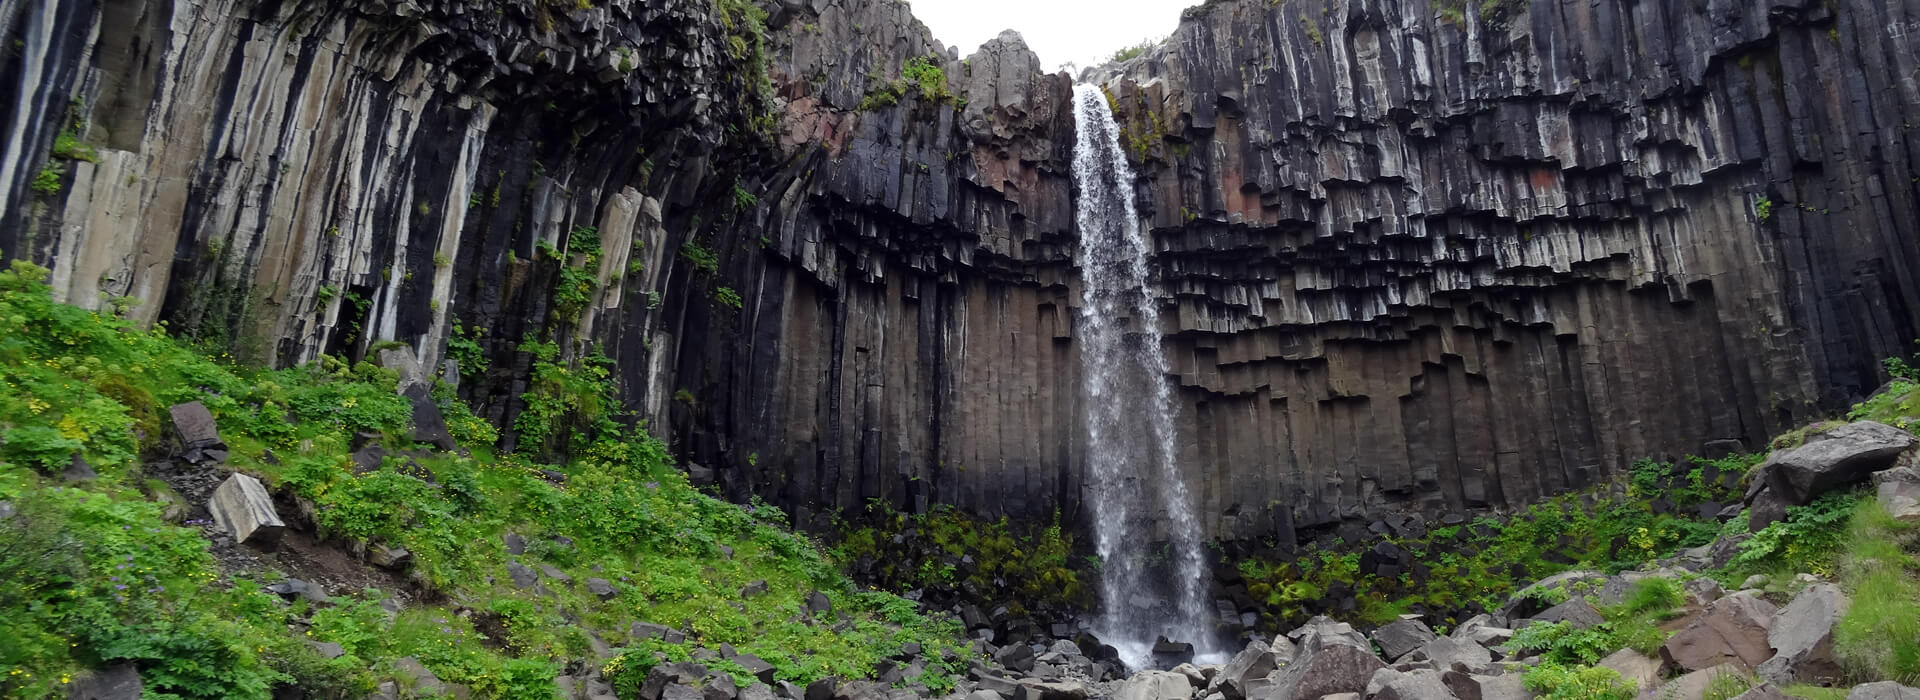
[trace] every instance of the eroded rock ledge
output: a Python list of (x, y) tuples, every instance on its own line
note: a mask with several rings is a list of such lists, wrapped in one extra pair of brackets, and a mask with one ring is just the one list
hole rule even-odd
[[(131, 295), (140, 319), (162, 319), (282, 364), (398, 338), (437, 361), (456, 322), (472, 330), (493, 369), (465, 379), (461, 391), (503, 422), (516, 415), (529, 357), (514, 350), (528, 331), (558, 325), (577, 353), (596, 340), (617, 365), (632, 404), (736, 497), (756, 492), (811, 518), (880, 497), (912, 508), (943, 501), (988, 514), (1078, 517), (1080, 491), (1068, 75), (1051, 73), (1010, 33), (964, 58), (931, 40), (901, 2), (830, 0), (769, 4), (767, 55), (778, 121), (769, 142), (754, 137), (754, 72), (731, 24), (704, 1), (602, 2), (585, 11), (536, 3), (168, 3), (0, 0), (0, 33), (20, 42), (0, 62), (8, 92), (0, 250), (51, 265), (72, 302)], [(1908, 0), (1663, 3), (1477, 3), (1351, 0), (1234, 1), (1196, 7), (1163, 48), (1088, 75), (1111, 92), (1143, 175), (1179, 382), (1181, 454), (1212, 536), (1290, 541), (1295, 531), (1392, 508), (1444, 511), (1515, 504), (1596, 480), (1638, 456), (1739, 449), (1878, 386), (1878, 358), (1904, 352), (1920, 331), (1919, 143), (1920, 7)], [(603, 256), (585, 310), (558, 323), (551, 289), (582, 226), (597, 231)], [(861, 104), (916, 56), (942, 66), (955, 99)], [(55, 194), (32, 190), (46, 153), (74, 119), (99, 162), (64, 161)], [(713, 273), (683, 254), (688, 243), (715, 256)], [(719, 287), (738, 291), (740, 308), (714, 300)]]

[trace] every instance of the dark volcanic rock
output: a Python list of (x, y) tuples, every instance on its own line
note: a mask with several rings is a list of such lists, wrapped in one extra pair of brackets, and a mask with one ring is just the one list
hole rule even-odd
[[(876, 499), (918, 510), (933, 502), (1036, 519), (1085, 511), (1075, 318), (1078, 308), (1069, 75), (1054, 73), (1011, 32), (976, 49), (939, 46), (900, 2), (780, 2), (765, 36), (766, 90), (710, 2), (606, 0), (560, 14), (533, 0), (366, 3), (185, 3), (144, 15), (144, 5), (48, 0), (5, 4), (0, 27), (34, 28), (36, 48), (0, 55), (0, 104), (12, 106), (0, 154), (0, 252), (51, 266), (58, 298), (92, 306), (131, 296), (130, 317), (200, 338), (232, 338), (245, 359), (283, 366), (331, 355), (361, 360), (387, 339), (418, 349), (417, 367), (442, 367), (457, 322), (491, 368), (469, 367), (457, 390), (485, 418), (507, 426), (526, 408), (522, 337), (552, 328), (607, 353), (627, 403), (722, 495), (771, 498), (804, 526)], [(1424, 524), (1385, 514), (1515, 505), (1599, 481), (1636, 455), (1732, 451), (1845, 404), (1882, 384), (1879, 358), (1903, 354), (1920, 331), (1918, 150), (1903, 124), (1920, 109), (1907, 0), (1655, 3), (1640, 1), (1465, 3), (1457, 17), (1424, 3), (1220, 0), (1193, 7), (1163, 46), (1083, 75), (1112, 94), (1137, 171), (1177, 404), (1176, 440), (1208, 538), (1294, 540), (1295, 529), (1380, 520), (1394, 533)], [(939, 66), (955, 101), (908, 93), (892, 106), (860, 108), (875, 84), (896, 81), (910, 56)], [(30, 189), (59, 134), (75, 123), (100, 160), (62, 161), (55, 193)], [(565, 268), (588, 260), (587, 231), (599, 256), (583, 296), (554, 294)], [(1377, 557), (1368, 572), (1409, 571), (1403, 558)], [(725, 286), (741, 304), (707, 304)]]
[(1866, 481), (1871, 473), (1889, 467), (1898, 455), (1914, 446), (1919, 439), (1905, 431), (1872, 421), (1862, 421), (1843, 425), (1809, 436), (1803, 446), (1773, 453), (1759, 468), (1756, 484), (1764, 479), (1765, 488), (1789, 505), (1803, 505), (1825, 491)]

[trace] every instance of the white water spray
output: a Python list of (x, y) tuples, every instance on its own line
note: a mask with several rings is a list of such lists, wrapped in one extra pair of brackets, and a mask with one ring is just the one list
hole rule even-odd
[(1100, 584), (1103, 611), (1095, 634), (1120, 651), (1123, 661), (1135, 669), (1150, 666), (1156, 636), (1192, 643), (1201, 656), (1214, 653), (1205, 599), (1205, 569), (1199, 525), (1175, 461), (1168, 367), (1161, 345), (1158, 309), (1148, 285), (1148, 245), (1139, 223), (1133, 196), (1134, 175), (1120, 145), (1120, 133), (1101, 88), (1083, 83), (1074, 87), (1077, 128), (1073, 167), (1078, 193), (1076, 220), (1080, 238), (1078, 261), (1084, 277), (1078, 336), (1084, 386), (1083, 415), (1087, 436), (1087, 470), (1098, 553), (1102, 561)]

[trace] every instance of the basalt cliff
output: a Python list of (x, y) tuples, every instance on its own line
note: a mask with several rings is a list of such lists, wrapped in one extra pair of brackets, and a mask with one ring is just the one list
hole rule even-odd
[(1441, 513), (1514, 505), (1600, 480), (1637, 457), (1738, 451), (1871, 392), (1885, 379), (1878, 359), (1909, 351), (1920, 324), (1920, 0), (1580, 0), (1231, 0), (1194, 7), (1160, 48), (1074, 76), (1052, 72), (1011, 33), (969, 52), (936, 44), (903, 4), (886, 0), (581, 0), (357, 0), (0, 0), (0, 253), (51, 267), (58, 294), (217, 344), (247, 361), (284, 365), (404, 343), (459, 383), (461, 395), (504, 426), (525, 410), (530, 336), (556, 337), (569, 357), (603, 355), (638, 416), (731, 497), (761, 496), (810, 521), (878, 499), (912, 510), (943, 502), (985, 515), (1084, 518), (1070, 99), (1076, 79), (1103, 84), (1123, 125), (1150, 234), (1174, 394), (1179, 459), (1209, 537), (1274, 542), (1390, 510)]

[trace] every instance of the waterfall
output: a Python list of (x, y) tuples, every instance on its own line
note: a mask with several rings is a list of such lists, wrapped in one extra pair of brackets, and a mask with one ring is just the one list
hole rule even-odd
[(1122, 660), (1135, 669), (1149, 666), (1156, 636), (1193, 643), (1198, 653), (1211, 653), (1212, 639), (1206, 606), (1205, 565), (1199, 526), (1175, 459), (1169, 370), (1161, 345), (1159, 312), (1149, 287), (1148, 246), (1133, 200), (1134, 175), (1120, 145), (1120, 132), (1101, 88), (1081, 83), (1075, 87), (1077, 130), (1072, 169), (1078, 190), (1076, 218), (1083, 289), (1077, 327), (1083, 383), (1082, 411), (1086, 433), (1086, 471), (1101, 571), (1102, 614), (1095, 633), (1121, 652)]

